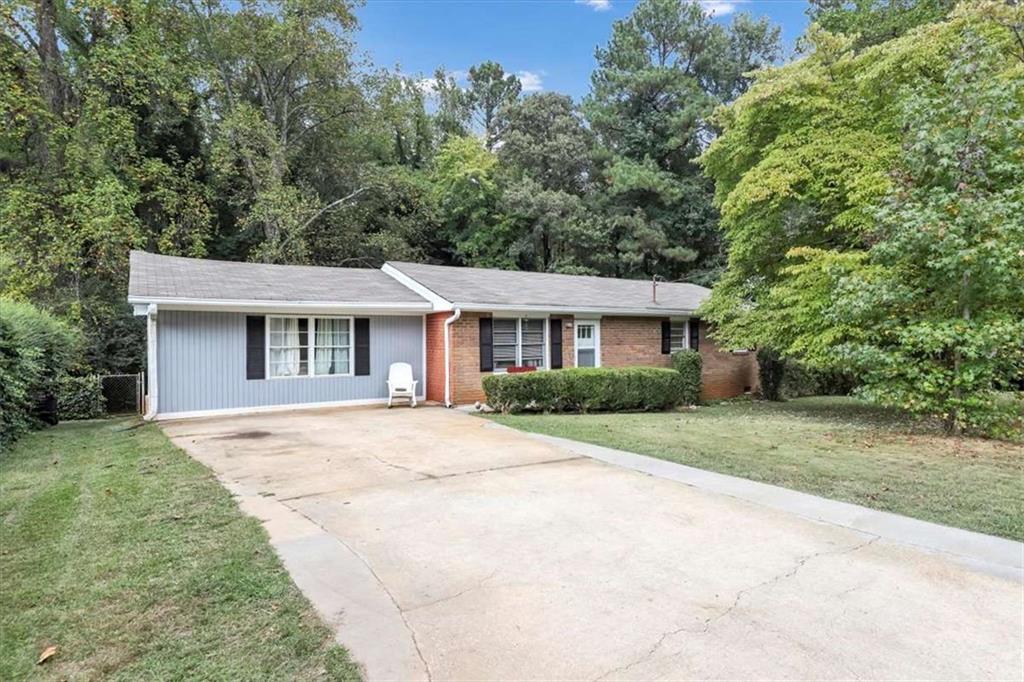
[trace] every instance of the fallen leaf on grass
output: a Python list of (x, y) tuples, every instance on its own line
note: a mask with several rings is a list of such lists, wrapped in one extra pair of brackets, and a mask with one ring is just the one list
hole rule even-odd
[(42, 651), (37, 661), (37, 665), (43, 664), (46, 661), (58, 653), (58, 646), (49, 646)]

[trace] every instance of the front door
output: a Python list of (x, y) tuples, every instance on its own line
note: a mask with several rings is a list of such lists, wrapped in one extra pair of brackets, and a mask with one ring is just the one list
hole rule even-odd
[(576, 367), (600, 367), (600, 345), (599, 341), (600, 325), (598, 321), (578, 321), (576, 323), (575, 350)]

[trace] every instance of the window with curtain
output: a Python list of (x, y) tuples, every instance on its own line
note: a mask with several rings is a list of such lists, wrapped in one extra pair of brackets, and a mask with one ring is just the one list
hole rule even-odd
[(315, 318), (314, 375), (333, 375), (350, 373), (352, 349), (350, 319), (346, 318)]
[(308, 374), (308, 318), (270, 317), (269, 322), (269, 377), (283, 377), (304, 376)]
[(524, 366), (540, 368), (545, 367), (545, 348), (547, 319), (494, 318), (492, 324), (493, 365), (496, 370), (505, 369), (516, 366)]
[(670, 324), (670, 350), (674, 352), (680, 350), (684, 350), (688, 347), (687, 334), (687, 323), (685, 320), (681, 321), (672, 320)]
[(352, 318), (269, 317), (268, 350), (269, 378), (343, 375), (351, 374), (353, 359)]

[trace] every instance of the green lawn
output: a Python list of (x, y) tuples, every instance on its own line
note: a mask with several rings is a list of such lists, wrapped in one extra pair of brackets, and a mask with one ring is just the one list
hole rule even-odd
[[(46, 678), (59, 679), (359, 679), (359, 671), (288, 577), (256, 519), (244, 516), (209, 471), (172, 445), (157, 427), (121, 420), (63, 425), (25, 437), (9, 453), (0, 453), (0, 529), (0, 679)], [(36, 666), (39, 653), (52, 644), (60, 649), (51, 660)]]
[(1024, 446), (1005, 442), (941, 436), (936, 425), (908, 420), (886, 410), (864, 405), (849, 398), (802, 398), (782, 403), (740, 401), (701, 407), (692, 412), (576, 415), (490, 415), (493, 420), (516, 428), (603, 445), (949, 525), (1024, 540)]

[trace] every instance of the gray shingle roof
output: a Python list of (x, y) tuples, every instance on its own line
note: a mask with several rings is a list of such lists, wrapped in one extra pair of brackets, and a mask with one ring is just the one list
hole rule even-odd
[(176, 299), (329, 303), (334, 304), (403, 304), (424, 305), (425, 299), (379, 270), (373, 269), (277, 265), (209, 260), (156, 255), (140, 251), (131, 251), (130, 259), (129, 297), (143, 301), (151, 299)]
[(652, 284), (650, 280), (632, 280), (600, 277), (429, 265), (398, 262), (388, 264), (443, 298), (466, 309), (485, 309), (489, 305), (506, 307), (523, 306), (567, 310), (617, 311), (650, 314), (691, 313), (711, 294), (710, 289), (689, 283), (658, 283), (656, 304), (652, 299)]

